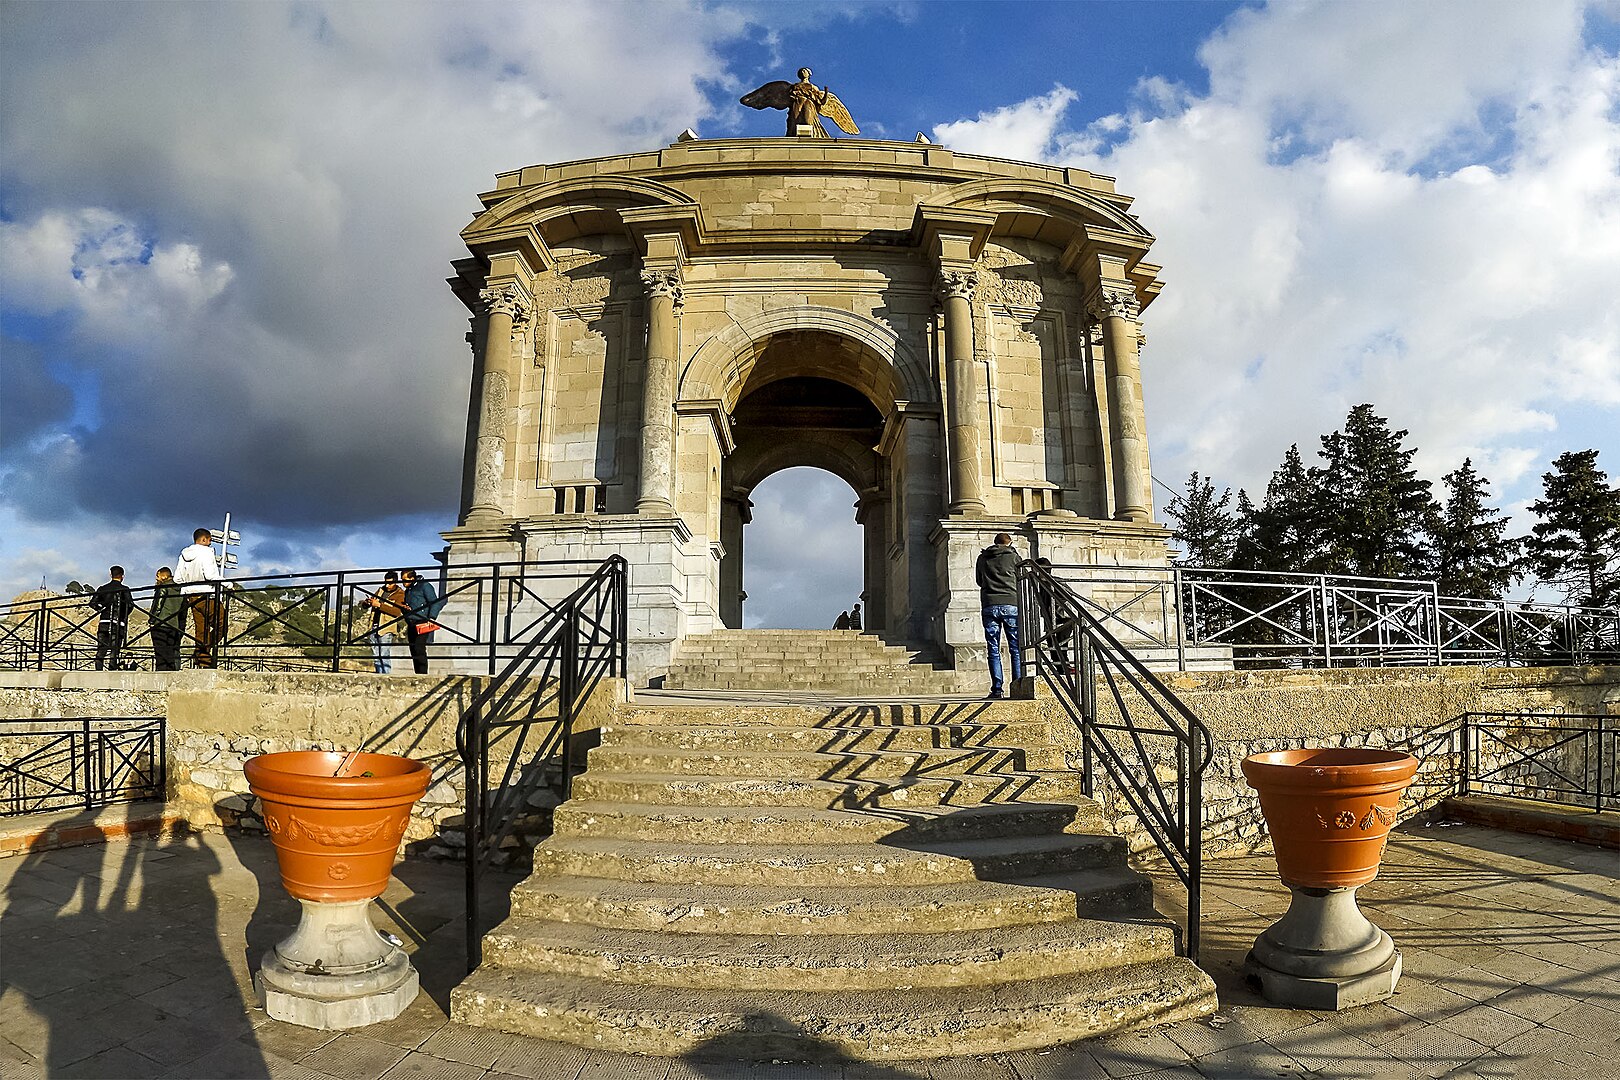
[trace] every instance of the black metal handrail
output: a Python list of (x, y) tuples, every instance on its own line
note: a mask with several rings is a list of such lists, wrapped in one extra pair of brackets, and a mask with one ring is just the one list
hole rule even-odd
[(1594, 810), (1620, 810), (1620, 717), (1594, 713), (1468, 712), (1459, 717), (1462, 747), (1459, 793), (1497, 795), (1568, 805), (1573, 800), (1589, 800)]
[(165, 719), (161, 717), (87, 717), (64, 719), (0, 719), (0, 817), (72, 808), (94, 809), (99, 806), (165, 797), (166, 779)]
[[(388, 567), (234, 578), (205, 594), (218, 602), (221, 633), (211, 650), (216, 668), (327, 671), (370, 668), (372, 612), (365, 602), (383, 586)], [(522, 649), (559, 602), (593, 574), (601, 564), (593, 560), (550, 560), (410, 568), (434, 584), (443, 608), (428, 655), (479, 663), (491, 674)], [(99, 616), (82, 594), (48, 597), (0, 605), (0, 667), (17, 670), (86, 669), (94, 664)], [(157, 585), (131, 587), (135, 605), (120, 657), (155, 668), (158, 650), (153, 634), (152, 607)], [(181, 610), (176, 646), (184, 662), (190, 661), (199, 644), (196, 622), (190, 610)], [(404, 657), (404, 638), (392, 644), (396, 664)]]
[[(539, 790), (554, 784), (560, 802), (569, 798), (573, 765), (574, 726), (583, 705), (603, 678), (627, 677), (628, 562), (614, 554), (567, 597), (552, 605), (521, 650), (470, 699), (457, 724), (456, 743), (465, 778), (465, 839), (467, 951), (470, 971), (481, 963), (481, 929), (479, 925), (479, 881), (529, 807), (529, 799)], [(493, 756), (501, 772), (499, 782), (491, 784)], [(532, 749), (529, 743), (537, 728), (544, 728)]]
[[(1083, 791), (1094, 798), (1103, 779), (1124, 802), (1187, 891), (1185, 951), (1195, 961), (1198, 955), (1201, 903), (1202, 777), (1213, 756), (1213, 740), (1207, 727), (1138, 657), (1120, 643), (1070, 588), (1037, 563), (1026, 561), (1020, 565), (1020, 622), (1026, 629), (1025, 648), (1033, 646), (1036, 669), (1076, 724), (1081, 734)], [(1167, 786), (1160, 774), (1165, 765), (1173, 768), (1173, 784)], [(1106, 690), (1105, 703), (1099, 704), (1099, 686)]]

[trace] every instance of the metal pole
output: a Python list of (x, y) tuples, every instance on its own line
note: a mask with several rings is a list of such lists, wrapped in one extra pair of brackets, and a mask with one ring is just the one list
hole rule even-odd
[[(1172, 567), (1171, 590), (1175, 620), (1178, 670), (1187, 671), (1186, 658), (1186, 630), (1184, 613), (1182, 609), (1183, 597), (1183, 579), (1180, 567)], [(1188, 604), (1192, 603), (1189, 597)]]
[(1321, 631), (1323, 646), (1324, 667), (1331, 668), (1333, 664), (1332, 657), (1332, 625), (1329, 606), (1327, 580), (1325, 575), (1318, 575), (1317, 584), (1320, 590)]
[(81, 721), (83, 742), (82, 749), (84, 772), (84, 806), (87, 811), (94, 807), (95, 772), (91, 750), (91, 741), (90, 719), (84, 717)]
[(564, 637), (559, 701), (563, 711), (560, 718), (563, 725), (561, 745), (562, 754), (561, 799), (565, 802), (571, 797), (572, 743), (572, 730), (576, 711), (579, 688), (579, 613), (577, 605), (570, 601), (563, 628)]
[(464, 825), (465, 863), (465, 929), (469, 972), (481, 965), (481, 939), (478, 933), (479, 896), (478, 891), (478, 849), (482, 828), (481, 817), (483, 780), (479, 769), (487, 749), (481, 715), (481, 708), (475, 701), (466, 718), (467, 729), (465, 733), (466, 757), (464, 771), (466, 787)]
[(332, 640), (331, 671), (335, 673), (340, 670), (340, 661), (341, 643), (344, 636), (342, 622), (342, 614), (345, 607), (343, 600), (345, 589), (345, 573), (340, 570), (337, 575), (336, 590), (333, 607), (333, 624), (329, 627)]
[(1436, 666), (1444, 666), (1443, 628), (1440, 616), (1440, 603), (1438, 589), (1438, 582), (1430, 581), (1430, 596), (1433, 606), (1433, 619)]
[(1461, 756), (1459, 786), (1460, 794), (1465, 797), (1470, 794), (1472, 773), (1471, 761), (1472, 757), (1472, 713), (1463, 713), (1461, 719)]
[(45, 598), (41, 598), (39, 602), (39, 612), (36, 620), (34, 636), (35, 640), (36, 670), (43, 671), (45, 664), (45, 646), (47, 633), (46, 629), (48, 617), (48, 611)]
[[(489, 639), (487, 654), (488, 673), (492, 676), (497, 673), (497, 639), (500, 635), (501, 620), (500, 615), (501, 606), (499, 599), (501, 578), (500, 563), (495, 563), (491, 568)], [(507, 637), (510, 637), (510, 618), (509, 613), (506, 622)], [(508, 590), (510, 595), (511, 587), (509, 583)]]

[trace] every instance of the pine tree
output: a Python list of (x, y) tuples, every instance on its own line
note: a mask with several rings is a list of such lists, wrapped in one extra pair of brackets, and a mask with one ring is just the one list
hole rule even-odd
[(1187, 480), (1186, 492), (1173, 498), (1166, 511), (1177, 523), (1172, 535), (1183, 546), (1183, 555), (1177, 560), (1180, 565), (1223, 569), (1231, 565), (1238, 539), (1239, 521), (1227, 508), (1233, 499), (1231, 489), (1226, 489), (1217, 497), (1211, 480), (1194, 470)]
[(1326, 535), (1325, 571), (1386, 578), (1427, 577), (1432, 571), (1432, 555), (1425, 542), (1434, 525), (1435, 506), (1429, 481), (1420, 479), (1411, 464), (1416, 449), (1403, 446), (1408, 431), (1391, 431), (1386, 419), (1376, 415), (1369, 403), (1352, 407), (1342, 430), (1322, 437), (1323, 467), (1314, 470), (1317, 490), (1331, 494), (1320, 501), (1321, 523)]
[(1270, 478), (1264, 501), (1256, 508), (1244, 493), (1239, 493), (1238, 504), (1241, 528), (1234, 564), (1240, 568), (1281, 572), (1316, 572), (1320, 567), (1323, 541), (1319, 512), (1320, 497), (1317, 477), (1304, 466), (1297, 444), (1289, 448), (1282, 463)]
[(1523, 542), (1504, 537), (1509, 522), (1505, 514), (1489, 508), (1490, 482), (1474, 470), (1470, 459), (1466, 459), (1460, 468), (1442, 478), (1449, 494), (1442, 512), (1436, 514), (1432, 537), (1439, 588), (1442, 595), (1493, 600), (1501, 596), (1517, 575), (1517, 560)]
[(1564, 453), (1553, 461), (1553, 471), (1543, 475), (1544, 497), (1530, 506), (1540, 520), (1533, 526), (1528, 542), (1530, 562), (1540, 580), (1562, 590), (1567, 599), (1579, 604), (1602, 605), (1620, 601), (1620, 490), (1610, 486), (1606, 473), (1597, 467), (1597, 449)]

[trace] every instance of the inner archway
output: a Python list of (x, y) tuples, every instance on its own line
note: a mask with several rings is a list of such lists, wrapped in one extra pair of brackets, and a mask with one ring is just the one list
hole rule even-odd
[(823, 469), (795, 466), (772, 474), (751, 491), (752, 521), (746, 525), (742, 581), (746, 599), (742, 606), (744, 627), (830, 629), (838, 615), (860, 599), (864, 586), (863, 528), (855, 522), (853, 491), (845, 481)]

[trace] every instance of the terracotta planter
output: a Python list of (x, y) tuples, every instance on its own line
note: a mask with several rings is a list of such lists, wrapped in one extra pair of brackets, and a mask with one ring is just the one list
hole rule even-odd
[(384, 891), (414, 803), (425, 793), (431, 776), (427, 764), (388, 754), (302, 751), (262, 755), (248, 760), (244, 768), (252, 793), (260, 799), (263, 819), (274, 844), (283, 885), (297, 899), (324, 902), (370, 900)]
[(1410, 784), (1419, 765), (1416, 758), (1401, 751), (1337, 748), (1289, 750), (1251, 755), (1241, 763), (1246, 780), (1257, 792), (1272, 839), (1281, 878), (1285, 883), (1306, 888), (1355, 888), (1375, 878), (1391, 827), (1395, 824), (1400, 795)]

